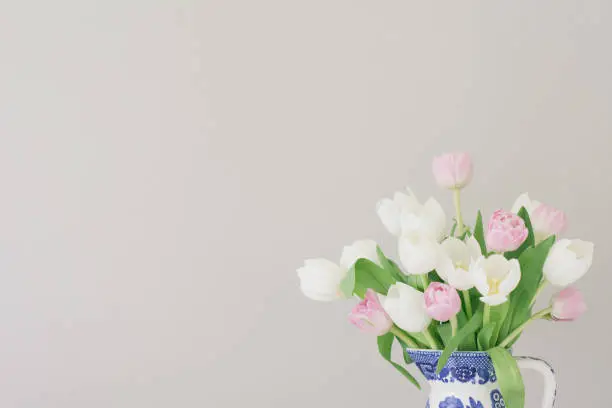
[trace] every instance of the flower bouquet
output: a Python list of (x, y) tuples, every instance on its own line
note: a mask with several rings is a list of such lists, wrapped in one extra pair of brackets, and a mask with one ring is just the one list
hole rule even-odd
[[(540, 370), (548, 380), (544, 407), (553, 406), (555, 386), (552, 371), (538, 359), (512, 357), (511, 349), (528, 325), (535, 320), (568, 321), (578, 318), (586, 309), (581, 293), (571, 285), (584, 275), (592, 265), (593, 243), (575, 239), (559, 239), (566, 225), (565, 213), (550, 206), (531, 199), (527, 194), (520, 195), (509, 212), (501, 209), (494, 212), (485, 225), (480, 210), (472, 227), (464, 224), (459, 195), (472, 178), (472, 161), (466, 153), (454, 153), (436, 157), (433, 161), (433, 173), (437, 183), (451, 192), (456, 213), (449, 231), (444, 210), (433, 197), (422, 204), (410, 190), (395, 193), (394, 197), (382, 199), (377, 206), (377, 213), (386, 229), (398, 239), (398, 262), (387, 257), (376, 243), (370, 240), (362, 240), (344, 248), (339, 264), (323, 259), (309, 259), (298, 271), (302, 291), (307, 297), (319, 301), (357, 298), (361, 299), (349, 315), (349, 321), (362, 331), (377, 335), (379, 353), (419, 389), (419, 382), (403, 365), (391, 359), (392, 346), (396, 341), (402, 348), (405, 365), (415, 364), (433, 387), (427, 405), (442, 408), (481, 408), (496, 407), (524, 408), (524, 388), (519, 366)], [(533, 311), (534, 303), (543, 288), (549, 284), (561, 288), (545, 309)]]

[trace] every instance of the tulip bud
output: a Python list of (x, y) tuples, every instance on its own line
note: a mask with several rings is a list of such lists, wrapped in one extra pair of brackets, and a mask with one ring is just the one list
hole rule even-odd
[(566, 216), (564, 212), (546, 204), (540, 204), (533, 212), (530, 216), (533, 228), (535, 233), (536, 242), (542, 241), (551, 235), (558, 235), (564, 231), (566, 226)]
[(516, 288), (521, 278), (521, 270), (519, 261), (515, 259), (508, 260), (499, 254), (494, 254), (486, 258), (483, 255), (470, 265), (470, 272), (474, 281), (475, 286), (482, 296), (481, 301), (491, 306), (497, 306), (507, 301), (510, 293)]
[(424, 294), (426, 311), (429, 316), (438, 321), (445, 322), (454, 317), (461, 309), (461, 300), (456, 289), (446, 284), (434, 282), (429, 285)]
[(567, 287), (552, 298), (552, 310), (551, 314), (554, 320), (569, 321), (574, 320), (581, 316), (587, 309), (587, 307), (583, 299), (582, 293), (578, 289), (571, 287)]
[(342, 298), (340, 290), (340, 283), (346, 275), (348, 270), (328, 260), (319, 258), (306, 260), (303, 267), (299, 268), (297, 272), (300, 279), (300, 286), (304, 295), (314, 300), (321, 301), (330, 301)]
[(564, 231), (567, 223), (566, 216), (564, 212), (546, 204), (540, 202), (536, 200), (532, 200), (527, 193), (522, 193), (516, 200), (512, 208), (512, 212), (517, 214), (522, 207), (526, 209), (529, 215), (534, 232), (536, 243), (540, 242), (552, 235), (559, 235)]
[(461, 189), (469, 183), (472, 177), (472, 170), (473, 168), (470, 156), (466, 153), (451, 153), (449, 154), (444, 154), (433, 159), (432, 168), (434, 176), (438, 185), (441, 187), (449, 189)]
[(572, 284), (584, 275), (592, 265), (594, 246), (592, 243), (576, 239), (575, 240), (563, 239), (556, 242), (551, 249), (545, 262), (543, 269), (544, 274), (547, 281), (554, 285), (563, 287)]
[(423, 293), (406, 284), (398, 282), (390, 287), (387, 295), (382, 302), (384, 309), (392, 319), (395, 324), (402, 329), (408, 332), (421, 332), (428, 326), (431, 320), (427, 314), (425, 308)]
[(486, 236), (486, 242), (488, 249), (501, 253), (515, 250), (519, 248), (521, 244), (525, 241), (528, 235), (528, 231), (522, 218), (517, 215), (501, 209), (494, 212), (488, 224)]
[(375, 334), (377, 336), (385, 335), (391, 328), (393, 324), (392, 320), (387, 314), (381, 305), (376, 294), (372, 289), (368, 289), (363, 300), (354, 307), (349, 315), (349, 321), (359, 328), (362, 332)]

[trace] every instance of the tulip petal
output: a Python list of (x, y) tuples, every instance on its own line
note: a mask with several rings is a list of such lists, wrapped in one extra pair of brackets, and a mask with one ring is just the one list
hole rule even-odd
[(371, 240), (361, 240), (355, 242), (349, 246), (345, 246), (342, 253), (340, 261), (340, 265), (347, 270), (353, 266), (358, 259), (367, 259), (375, 263), (379, 264), (379, 261), (377, 253), (377, 245), (375, 241)]
[(449, 321), (451, 317), (455, 316), (457, 312), (450, 307), (449, 305), (445, 304), (435, 304), (428, 307), (427, 310), (429, 316), (438, 321), (443, 322)]
[(471, 180), (473, 168), (470, 156), (466, 153), (460, 152), (448, 153), (434, 158), (432, 162), (432, 171), (438, 185), (444, 188), (453, 189), (465, 187)]
[(592, 264), (594, 249), (594, 243), (585, 241), (576, 239), (571, 241), (567, 248), (576, 254), (577, 258), (586, 262), (588, 268), (590, 268)]
[(435, 268), (437, 273), (443, 280), (448, 282), (448, 276), (455, 268), (451, 259), (446, 254), (442, 253), (439, 257), (438, 262)]
[(398, 236), (400, 235), (400, 223), (401, 207), (391, 199), (386, 198), (378, 201), (376, 210), (378, 215), (386, 229), (393, 235)]
[(314, 300), (321, 301), (331, 301), (341, 298), (339, 286), (347, 271), (331, 261), (321, 258), (305, 260), (303, 267), (297, 269), (297, 273), (300, 280), (300, 287), (304, 295)]
[(426, 201), (423, 207), (421, 215), (424, 218), (429, 236), (439, 241), (444, 235), (446, 224), (446, 216), (441, 206), (437, 200), (432, 197)]
[(481, 248), (478, 242), (474, 237), (475, 236), (470, 236), (466, 241), (466, 245), (468, 250), (469, 256), (471, 261), (478, 259), (482, 254)]
[(401, 237), (398, 244), (399, 257), (402, 264), (408, 274), (417, 275), (428, 273), (434, 269), (438, 261), (439, 249), (436, 242), (420, 236), (413, 235), (409, 237)]
[(523, 193), (516, 199), (512, 207), (511, 212), (517, 214), (523, 206), (528, 212), (530, 216), (537, 207), (541, 205), (541, 202), (537, 201), (538, 200), (533, 200), (529, 197), (528, 193)]
[(397, 283), (391, 286), (384, 301), (383, 307), (396, 325), (409, 332), (420, 332), (428, 325), (431, 320), (426, 312), (423, 293), (403, 283)]
[(404, 235), (417, 234), (424, 235), (427, 230), (427, 226), (424, 219), (417, 214), (404, 209), (400, 216), (400, 226), (401, 234)]
[(386, 229), (392, 234), (396, 236), (400, 235), (402, 231), (401, 226), (402, 212), (418, 214), (421, 210), (422, 206), (421, 205), (410, 189), (407, 189), (407, 194), (400, 192), (395, 192), (393, 199), (386, 198), (378, 201), (376, 210), (378, 215)]
[(406, 188), (408, 195), (397, 191), (394, 195), (394, 201), (399, 204), (401, 208), (405, 209), (411, 212), (416, 212), (420, 211), (421, 207), (420, 203), (410, 188)]
[(485, 256), (480, 256), (475, 262), (470, 265), (470, 272), (472, 280), (474, 285), (481, 294), (486, 296), (489, 292), (489, 287), (487, 278), (487, 274), (484, 267), (484, 264), (486, 260)]
[(551, 314), (555, 320), (559, 320), (568, 321), (576, 319), (586, 312), (587, 308), (586, 304), (580, 291), (572, 287), (568, 287), (554, 296), (552, 301), (553, 307)]
[(521, 278), (521, 274), (520, 265), (517, 259), (513, 259), (508, 262), (509, 264), (509, 269), (507, 274), (504, 280), (500, 283), (499, 288), (500, 293), (504, 294), (508, 294), (512, 292), (517, 286)]
[(484, 296), (480, 298), (481, 301), (491, 306), (496, 306), (505, 303), (508, 299), (508, 298), (505, 294), (499, 293), (494, 295), (488, 296)]
[(474, 285), (472, 274), (468, 271), (461, 268), (453, 268), (451, 272), (448, 273), (448, 283), (453, 287), (460, 291), (471, 289)]
[(453, 237), (449, 237), (441, 243), (441, 248), (445, 254), (449, 256), (455, 264), (461, 263), (467, 266), (470, 262), (470, 253), (468, 247), (464, 242), (457, 238)]
[(586, 274), (592, 264), (594, 244), (585, 241), (562, 239), (555, 243), (549, 253), (544, 265), (543, 271), (546, 278), (551, 284), (558, 286), (568, 286), (576, 281)]
[(512, 207), (511, 211), (516, 214), (518, 214), (518, 213), (522, 207), (525, 207), (529, 213), (532, 207), (532, 203), (530, 198), (529, 197), (528, 193), (523, 193), (516, 199)]

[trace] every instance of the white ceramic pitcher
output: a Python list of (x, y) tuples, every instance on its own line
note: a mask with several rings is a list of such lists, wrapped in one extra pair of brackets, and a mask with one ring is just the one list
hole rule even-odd
[[(407, 352), (428, 381), (431, 387), (427, 408), (502, 408), (506, 406), (501, 393), (491, 358), (486, 352), (456, 352), (452, 353), (446, 365), (438, 375), (436, 372), (437, 364), (442, 352), (438, 350), (420, 350), (408, 349)], [(520, 368), (533, 369), (544, 375), (545, 384), (542, 408), (553, 408), (556, 394), (556, 382), (554, 372), (550, 366), (543, 360), (527, 357), (515, 357)]]

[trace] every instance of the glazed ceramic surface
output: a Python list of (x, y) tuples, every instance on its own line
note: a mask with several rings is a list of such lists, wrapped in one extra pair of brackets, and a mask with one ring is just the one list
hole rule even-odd
[[(437, 363), (442, 351), (428, 350), (416, 350), (408, 349), (408, 353), (419, 369), (428, 381), (431, 388), (427, 408), (502, 408), (506, 406), (491, 359), (486, 352), (454, 352), (450, 357), (445, 367), (437, 375), (436, 371)], [(554, 373), (548, 364), (539, 359), (524, 357), (516, 357), (519, 366), (536, 370), (545, 377), (543, 408), (552, 408), (554, 404), (556, 385)]]

